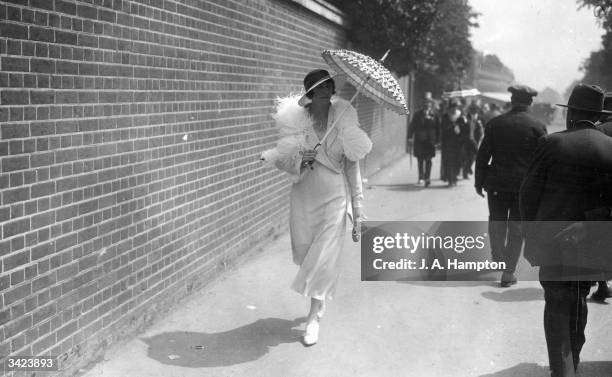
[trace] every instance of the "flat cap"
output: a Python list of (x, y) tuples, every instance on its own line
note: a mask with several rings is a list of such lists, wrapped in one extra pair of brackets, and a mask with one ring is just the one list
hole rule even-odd
[(523, 97), (533, 97), (537, 96), (538, 92), (534, 89), (528, 86), (524, 85), (513, 85), (506, 89), (514, 95), (517, 95)]

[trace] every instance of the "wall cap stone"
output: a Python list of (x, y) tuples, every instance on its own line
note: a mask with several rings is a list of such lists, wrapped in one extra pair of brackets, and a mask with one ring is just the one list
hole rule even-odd
[(339, 9), (323, 0), (289, 0), (298, 4), (311, 11), (328, 20), (345, 28), (348, 27), (348, 22), (346, 21), (345, 14)]

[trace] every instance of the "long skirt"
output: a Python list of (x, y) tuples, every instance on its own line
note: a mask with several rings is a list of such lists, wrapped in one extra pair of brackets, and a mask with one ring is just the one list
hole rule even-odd
[(341, 270), (344, 240), (347, 228), (347, 186), (344, 175), (335, 172), (315, 160), (313, 169), (306, 172), (300, 181), (294, 184), (291, 191), (291, 204), (290, 225), (293, 261), (300, 267), (291, 288), (303, 295), (321, 300), (332, 299)]

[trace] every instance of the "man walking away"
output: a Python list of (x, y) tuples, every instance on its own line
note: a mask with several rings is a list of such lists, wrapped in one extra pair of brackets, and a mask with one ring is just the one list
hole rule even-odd
[(431, 173), (432, 159), (435, 155), (435, 145), (438, 141), (439, 137), (439, 129), (440, 125), (438, 116), (434, 112), (432, 99), (426, 97), (423, 102), (422, 108), (416, 112), (408, 130), (408, 139), (413, 138), (413, 144), (414, 148), (413, 153), (417, 159), (418, 165), (418, 184), (424, 183), (427, 188), (430, 184), (430, 177)]
[(515, 272), (522, 246), (522, 238), (520, 230), (520, 217), (518, 205), (518, 194), (521, 182), (526, 172), (537, 145), (537, 140), (547, 133), (545, 125), (527, 111), (538, 92), (527, 86), (517, 85), (507, 88), (511, 93), (512, 109), (508, 112), (490, 120), (485, 127), (485, 134), (477, 154), (475, 172), (475, 188), (477, 193), (484, 198), (483, 189), (486, 190), (489, 210), (489, 232), (493, 261), (505, 262), (506, 268), (501, 275), (501, 287), (509, 287), (517, 282)]
[(595, 124), (599, 119), (603, 109), (604, 91), (596, 86), (578, 84), (572, 91), (567, 106), (566, 124), (567, 130), (549, 135), (542, 139), (520, 189), (519, 197), (525, 243), (525, 257), (533, 266), (540, 266), (539, 279), (544, 291), (544, 329), (552, 377), (574, 377), (580, 360), (579, 356), (584, 343), (587, 318), (586, 297), (591, 289), (591, 281), (609, 279), (612, 272), (612, 225), (610, 214), (612, 203), (606, 201), (610, 188), (604, 181), (612, 172), (612, 139), (601, 132)]
[[(608, 282), (604, 280), (604, 281), (597, 281), (598, 289), (591, 295), (591, 299), (601, 302), (605, 302), (607, 298), (612, 298), (612, 291)], [(600, 120), (601, 124), (598, 125), (598, 128), (607, 135), (612, 137), (612, 115), (606, 113), (601, 116)], [(612, 111), (612, 92), (608, 92), (605, 94), (604, 105), (604, 110), (608, 111)], [(612, 178), (611, 180), (610, 184), (612, 184)]]

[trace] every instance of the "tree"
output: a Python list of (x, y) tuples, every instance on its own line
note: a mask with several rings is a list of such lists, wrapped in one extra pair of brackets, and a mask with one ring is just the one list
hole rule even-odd
[(586, 59), (581, 68), (584, 73), (583, 82), (598, 85), (612, 91), (612, 0), (577, 0), (580, 8), (586, 7), (592, 8), (600, 24), (604, 30), (604, 34), (602, 37), (602, 46), (600, 50), (594, 52)]
[(400, 77), (416, 71), (417, 79), (426, 77), (434, 82), (435, 92), (440, 92), (444, 82), (456, 80), (469, 69), (473, 49), (469, 37), (469, 28), (476, 25), (472, 20), (477, 16), (465, 0), (433, 0), (429, 1), (413, 0), (329, 0), (347, 15), (350, 26), (348, 37), (354, 49), (376, 58), (380, 57), (390, 48), (391, 52), (385, 64)]

